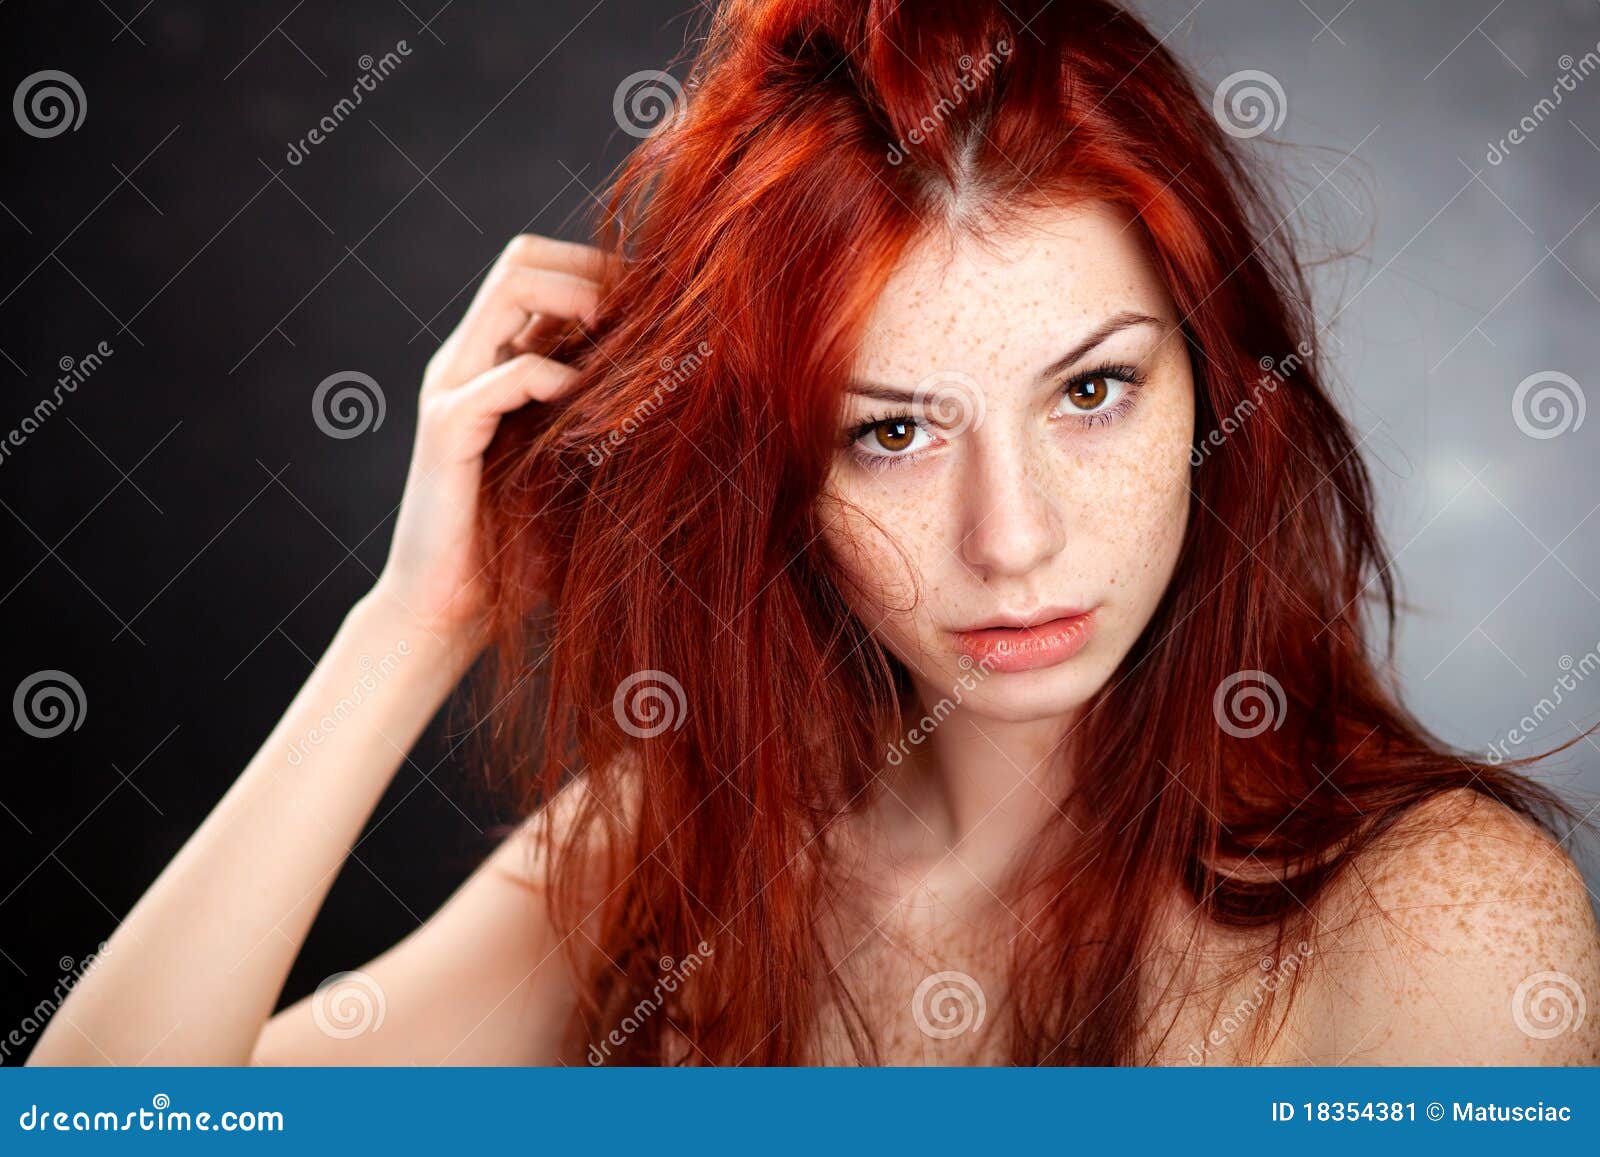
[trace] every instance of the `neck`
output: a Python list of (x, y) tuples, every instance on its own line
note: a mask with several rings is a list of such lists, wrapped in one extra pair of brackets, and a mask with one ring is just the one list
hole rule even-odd
[(890, 805), (919, 849), (938, 855), (951, 852), (970, 865), (1002, 866), (1040, 830), (1062, 800), (1071, 780), (1060, 749), (1077, 713), (1018, 722), (996, 721), (958, 708), (938, 720), (907, 716), (908, 742), (902, 745), (903, 758), (888, 779)]

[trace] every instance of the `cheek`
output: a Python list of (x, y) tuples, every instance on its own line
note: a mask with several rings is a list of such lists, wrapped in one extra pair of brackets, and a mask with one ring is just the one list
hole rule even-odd
[(1103, 557), (1088, 563), (1108, 585), (1110, 595), (1151, 610), (1170, 579), (1182, 543), (1190, 505), (1190, 473), (1189, 456), (1192, 434), (1192, 400), (1186, 390), (1173, 402), (1148, 415), (1135, 432), (1093, 462), (1094, 490), (1100, 499), (1078, 506), (1083, 541), (1096, 544)]
[[(870, 493), (856, 495), (839, 486), (818, 502), (822, 544), (843, 574), (842, 594), (853, 613), (871, 632), (891, 643), (911, 640), (916, 635), (915, 619), (937, 595), (939, 569), (930, 552), (940, 552), (936, 536), (940, 531), (936, 499), (892, 500), (869, 482)], [(924, 603), (917, 607), (919, 593)]]
[(840, 497), (836, 488), (819, 500), (817, 513), (821, 531), (820, 537), (830, 557), (841, 571), (846, 582), (843, 593), (854, 609), (863, 612), (874, 606), (892, 601), (895, 593), (905, 587), (911, 577), (907, 563), (891, 537), (900, 521), (893, 515), (863, 506), (850, 497)]

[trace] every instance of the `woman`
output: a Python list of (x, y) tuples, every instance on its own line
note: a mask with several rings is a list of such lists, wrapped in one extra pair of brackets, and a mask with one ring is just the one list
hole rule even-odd
[[(1153, 1064), (1593, 1063), (1600, 1059), (1600, 947), (1584, 884), (1549, 830), (1564, 808), (1515, 769), (1449, 751), (1407, 714), (1369, 645), (1368, 596), (1392, 619), (1393, 596), (1358, 447), (1324, 390), (1305, 284), (1279, 217), (1190, 78), (1143, 26), (1104, 0), (916, 5), (853, 0), (727, 0), (695, 67), (690, 99), (637, 149), (614, 186), (597, 249), (528, 236), (512, 242), (425, 373), (415, 451), (389, 561), (256, 758), (115, 934), (32, 1054), (42, 1063), (996, 1063)], [(484, 723), (531, 814), (433, 918), (383, 955), (273, 1016), (283, 981), (333, 876), (408, 747), (480, 653), (488, 654)]]

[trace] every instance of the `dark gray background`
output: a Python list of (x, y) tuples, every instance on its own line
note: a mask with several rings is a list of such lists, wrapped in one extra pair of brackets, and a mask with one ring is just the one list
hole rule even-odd
[[(39, 140), (0, 117), (6, 161), (0, 183), (0, 437), (50, 393), (61, 363), (107, 343), (114, 353), (0, 467), (0, 609), (6, 625), (0, 691), (45, 668), (68, 671), (85, 689), (82, 726), (48, 740), (1, 728), (0, 1040), (64, 979), (61, 957), (80, 959), (113, 929), (247, 761), (383, 559), (412, 436), (412, 395), (423, 364), (505, 238), (524, 229), (578, 238), (593, 194), (633, 142), (613, 120), (612, 97), (623, 76), (669, 62), (694, 24), (689, 6), (622, 0), (525, 4), (384, 0), (321, 6), (13, 0), (0, 8), (3, 93), (44, 68), (69, 72), (84, 89), (88, 113), (78, 130)], [(1553, 439), (1528, 437), (1512, 417), (1512, 393), (1532, 373), (1562, 371), (1592, 393), (1600, 296), (1600, 76), (1589, 77), (1498, 166), (1485, 152), (1551, 91), (1563, 57), (1598, 51), (1600, 8), (1593, 0), (1433, 3), (1328, 0), (1149, 2), (1141, 11), (1211, 89), (1238, 70), (1266, 71), (1282, 86), (1284, 121), (1264, 150), (1286, 173), (1294, 229), (1311, 233), (1314, 254), (1365, 246), (1319, 271), (1327, 348), (1382, 490), (1385, 523), (1411, 603), (1399, 655), (1410, 702), (1447, 739), (1481, 751), (1551, 693), (1564, 668), (1600, 646), (1599, 415)], [(453, 747), (466, 728), (436, 725), (399, 774), (336, 886), (289, 983), (288, 998), (374, 955), (423, 920), (483, 853), (505, 811)], [(342, 369), (371, 374), (387, 397), (384, 424), (350, 441), (326, 437), (311, 419), (316, 383)], [(412, 53), (301, 165), (284, 155), (356, 82), (362, 54), (380, 56), (404, 39)], [(1600, 716), (1600, 679), (1589, 679), (1538, 727), (1529, 748), (1547, 746)], [(1547, 769), (1554, 783), (1593, 795), (1600, 787), (1600, 748), (1585, 742)]]

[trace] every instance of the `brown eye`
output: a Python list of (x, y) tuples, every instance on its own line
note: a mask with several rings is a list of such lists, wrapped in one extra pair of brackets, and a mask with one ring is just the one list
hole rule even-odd
[(877, 425), (873, 432), (875, 442), (881, 449), (894, 453), (902, 451), (910, 445), (914, 437), (916, 429), (915, 425), (905, 420), (890, 420)]
[(1062, 400), (1057, 402), (1057, 416), (1063, 413), (1073, 415), (1080, 425), (1097, 425), (1115, 420), (1127, 409), (1127, 399), (1132, 391), (1138, 388), (1141, 380), (1133, 369), (1108, 368), (1090, 371), (1081, 377), (1064, 383), (1061, 387)]
[(1076, 382), (1069, 386), (1065, 392), (1074, 407), (1083, 411), (1092, 411), (1102, 407), (1113, 391), (1112, 380), (1104, 374)]
[(860, 425), (850, 445), (851, 452), (862, 464), (874, 467), (913, 462), (919, 458), (922, 450), (938, 442), (912, 417), (890, 417)]

